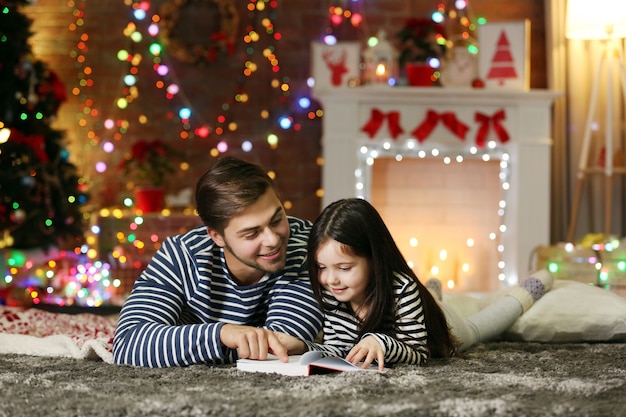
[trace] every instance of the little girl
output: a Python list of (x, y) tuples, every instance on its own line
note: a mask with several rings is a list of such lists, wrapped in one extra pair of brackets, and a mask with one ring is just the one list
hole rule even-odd
[[(552, 286), (552, 276), (546, 271), (540, 271), (517, 287), (511, 288), (507, 295), (470, 318), (463, 319), (439, 303), (430, 291), (421, 283), (402, 255), (384, 222), (374, 207), (364, 199), (350, 198), (334, 202), (325, 208), (312, 227), (308, 244), (309, 271), (312, 289), (324, 312), (323, 343), (305, 342), (307, 350), (323, 350), (342, 356), (354, 364), (362, 363), (365, 368), (375, 361), (381, 369), (387, 364), (421, 364), (431, 357), (448, 357), (477, 343), (497, 336), (513, 324), (515, 320)], [(295, 341), (282, 339), (292, 353)]]

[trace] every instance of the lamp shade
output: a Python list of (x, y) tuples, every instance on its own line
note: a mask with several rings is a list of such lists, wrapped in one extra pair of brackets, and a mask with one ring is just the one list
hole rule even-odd
[(626, 0), (603, 0), (599, 1), (583, 0), (567, 0), (566, 37), (572, 39), (584, 39), (588, 40), (597, 39), (622, 38), (626, 37)]

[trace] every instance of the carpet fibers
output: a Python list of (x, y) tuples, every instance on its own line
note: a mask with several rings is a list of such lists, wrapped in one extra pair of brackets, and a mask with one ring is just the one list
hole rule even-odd
[(0, 416), (64, 416), (337, 416), (457, 416), (624, 416), (626, 412), (626, 344), (614, 343), (541, 344), (537, 343), (495, 342), (477, 345), (462, 358), (434, 360), (421, 367), (400, 366), (385, 374), (359, 372), (305, 377), (291, 377), (240, 372), (233, 367), (192, 366), (187, 368), (150, 369), (111, 365), (93, 360), (7, 355), (0, 356)]

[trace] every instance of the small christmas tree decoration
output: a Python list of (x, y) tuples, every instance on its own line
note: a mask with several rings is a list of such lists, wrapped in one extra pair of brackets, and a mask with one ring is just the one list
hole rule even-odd
[(445, 31), (447, 40), (448, 48), (461, 47), (467, 48), (471, 52), (478, 53), (477, 22), (470, 7), (469, 0), (448, 0), (444, 9), (439, 10), (443, 15)]
[(504, 84), (504, 79), (514, 79), (518, 77), (518, 75), (515, 69), (513, 57), (511, 53), (511, 46), (506, 32), (502, 31), (499, 35), (498, 39), (496, 43), (496, 48), (492, 58), (492, 63), (495, 64), (491, 66), (487, 75), (487, 78), (492, 79), (497, 79), (500, 84)]
[(530, 20), (516, 22), (488, 23), (479, 26), (479, 35), (481, 39), (479, 60), (480, 78), (484, 80), (486, 88), (498, 88), (514, 90), (528, 90), (530, 82)]
[(478, 43), (476, 35), (477, 24), (470, 9), (469, 0), (448, 0), (445, 8), (438, 10), (443, 14), (448, 50), (446, 56), (443, 60), (440, 79), (442, 84), (447, 87), (472, 87), (478, 75)]

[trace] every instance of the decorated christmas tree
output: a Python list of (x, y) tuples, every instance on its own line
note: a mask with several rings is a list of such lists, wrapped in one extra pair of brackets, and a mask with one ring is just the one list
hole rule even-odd
[(65, 86), (47, 65), (33, 56), (29, 42), (31, 35), (31, 20), (21, 12), (21, 7), (27, 4), (26, 0), (7, 1), (0, 0), (0, 249), (9, 247), (22, 249), (55, 247), (64, 248), (73, 248), (83, 243), (83, 222), (80, 208), (88, 198), (75, 165), (69, 162), (69, 154), (63, 143), (64, 136), (62, 132), (51, 127), (61, 103), (66, 100)]
[(461, 47), (466, 48), (472, 53), (477, 53), (478, 42), (476, 34), (477, 28), (477, 21), (474, 17), (468, 0), (448, 0), (444, 10), (442, 10), (444, 14), (444, 25), (449, 48)]

